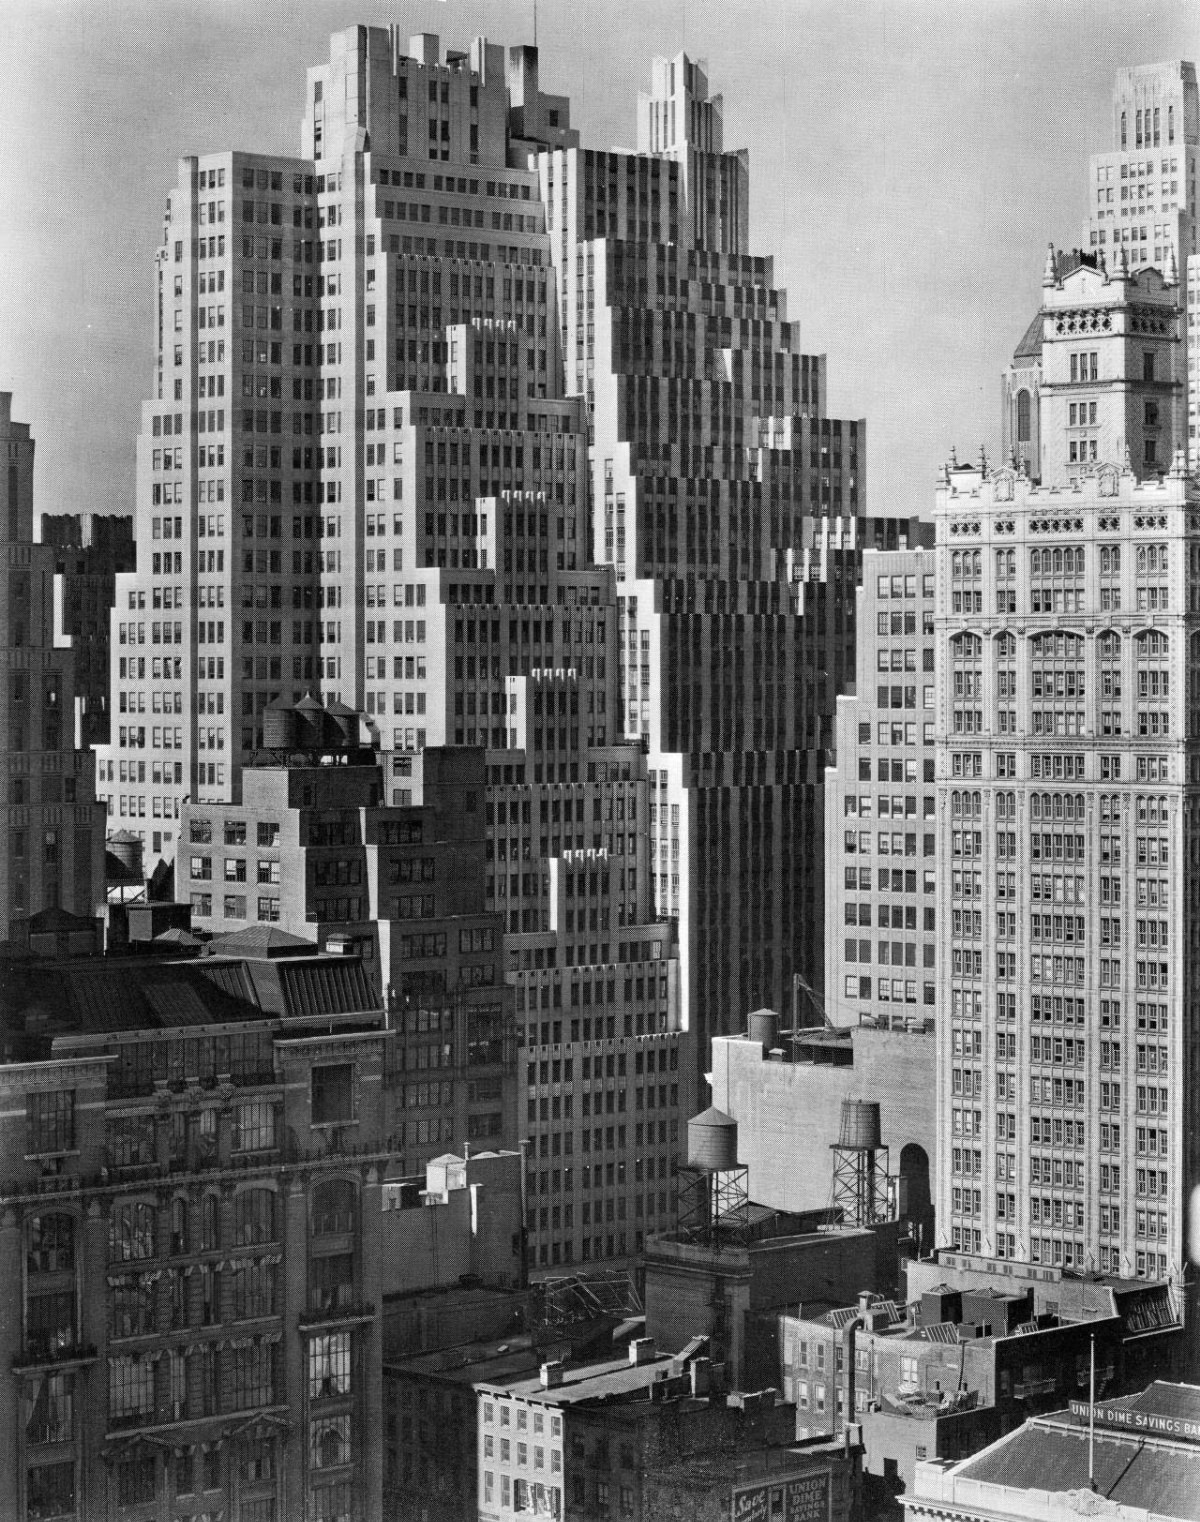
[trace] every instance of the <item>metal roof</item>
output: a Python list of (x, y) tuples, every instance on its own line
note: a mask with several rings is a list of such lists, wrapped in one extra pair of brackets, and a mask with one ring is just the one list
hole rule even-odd
[[(1120, 1505), (1139, 1508), (1157, 1517), (1200, 1522), (1200, 1448), (1149, 1440), (1144, 1433), (1123, 1434), (1097, 1428), (1095, 1436), (1095, 1474), (1098, 1495)], [(1077, 1426), (1065, 1415), (1034, 1421), (954, 1469), (955, 1478), (1020, 1489), (1045, 1491), (1052, 1486), (1055, 1493), (1088, 1490), (1088, 1435), (1086, 1425)]]

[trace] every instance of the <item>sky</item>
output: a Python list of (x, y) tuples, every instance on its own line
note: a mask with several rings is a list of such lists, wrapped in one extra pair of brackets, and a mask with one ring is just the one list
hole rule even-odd
[(357, 23), (398, 23), (408, 34), (430, 30), (463, 47), (477, 34), (504, 45), (533, 41), (536, 20), (542, 88), (567, 95), (585, 147), (636, 147), (636, 94), (648, 86), (650, 58), (684, 51), (708, 61), (710, 88), (725, 97), (725, 147), (750, 150), (750, 252), (772, 255), (805, 351), (828, 354), (830, 414), (868, 419), (867, 511), (903, 515), (930, 512), (935, 473), (954, 445), (961, 459), (998, 448), (998, 377), (1037, 307), (1047, 241), (1070, 248), (1081, 242), (1088, 154), (1111, 147), (1111, 93), (1117, 67), (1200, 55), (1200, 10), (1192, 0), (395, 0), (1, 0), (0, 38), (0, 385), (37, 438), (36, 511), (133, 511), (134, 439), (153, 364), (152, 271), (166, 197), (181, 156), (227, 149), (297, 153), (306, 67), (326, 58), (329, 32)]

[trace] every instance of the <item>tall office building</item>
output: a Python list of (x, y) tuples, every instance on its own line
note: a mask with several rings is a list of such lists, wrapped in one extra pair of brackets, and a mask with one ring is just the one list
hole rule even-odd
[[(225, 153), (182, 161), (157, 262), (158, 357), (139, 450), (138, 574), (120, 583), (114, 633), (114, 742), (98, 759), (112, 820), (173, 854), (182, 799), (234, 803), (274, 696), (296, 702), (307, 686), (367, 714), (391, 769), (428, 744), (487, 748), (485, 909), (503, 915), (508, 971), (526, 1033), (531, 1182), (539, 1264), (632, 1252), (665, 1212), (680, 1115), (709, 1032), (737, 1022), (752, 1002), (790, 1006), (794, 970), (821, 982), (821, 780), (850, 642), (865, 445), (862, 424), (826, 418), (824, 357), (803, 355), (766, 259), (746, 253), (746, 159), (721, 150), (720, 107), (687, 59), (658, 64), (636, 154), (583, 153), (565, 99), (541, 91), (536, 50), (474, 42), (465, 53), (393, 29), (355, 27), (333, 36), (328, 62), (309, 71), (298, 160)], [(679, 1062), (681, 1025), (697, 1032), (696, 1061)], [(680, 977), (679, 940), (697, 949)]]
[(1012, 469), (948, 468), (936, 495), (938, 694), (938, 925), (944, 1001), (939, 1011), (937, 1215), (940, 1241), (948, 1251), (1061, 1268), (1167, 1280), (1184, 1297), (1188, 1200), (1200, 1169), (1195, 1103), (1195, 975), (1188, 963), (1200, 902), (1187, 874), (1195, 853), (1197, 635), (1200, 493), (1184, 465), (1180, 287), (1149, 268), (1131, 274), (1078, 253), (1061, 260), (1050, 251), (1041, 307), (1040, 481)]
[(151, 400), (144, 403), (137, 447), (135, 516), (136, 570), (118, 576), (111, 631), (110, 744), (97, 747), (97, 789), (114, 826), (140, 835), (152, 856), (174, 857), (181, 801), (224, 801), (239, 796), (241, 769), (261, 741), (262, 711), (281, 692), (300, 694), (320, 679), (318, 594), (321, 522), (314, 508), (319, 469), (315, 292), (320, 279), (313, 166), (295, 160), (226, 153), (180, 160), (178, 181), (168, 198), (162, 243), (155, 257), (155, 352)]
[(1178, 275), (1186, 316), (1181, 335), (1187, 355), (1183, 373), (1187, 388), (1187, 451), (1193, 470), (1200, 459), (1200, 255), (1197, 243), (1197, 163), (1200, 156), (1200, 104), (1194, 63), (1177, 61), (1124, 68), (1117, 72), (1114, 89), (1112, 148), (1090, 157), (1088, 207), (1083, 228), (1083, 248), (1116, 267), (1123, 259), (1132, 271), (1152, 265), (1173, 280)]
[(785, 294), (774, 285), (772, 259), (749, 253), (747, 157), (724, 149), (721, 97), (709, 97), (705, 68), (682, 55), (654, 61), (651, 91), (639, 101), (637, 154), (595, 152), (565, 145), (538, 154), (537, 165), (559, 291), (566, 384), (587, 397), (595, 559), (614, 566), (620, 597), (620, 725), (647, 747), (652, 785), (652, 867), (657, 911), (678, 921), (685, 956), (681, 1011), (705, 1068), (710, 1036), (739, 1028), (750, 1009), (766, 1005), (791, 1015), (797, 973), (818, 990), (823, 982), (823, 777), (833, 744), (834, 696), (852, 676), (854, 598), (865, 497), (865, 424), (826, 416), (826, 358), (801, 353), (799, 326), (787, 319)]
[(534, 1262), (545, 1265), (635, 1252), (645, 1228), (667, 1214), (667, 1182), (677, 1153), (680, 1073), (676, 928), (655, 921), (648, 857), (649, 786), (642, 747), (622, 734), (617, 712), (618, 620), (613, 571), (594, 566), (589, 549), (587, 443), (580, 400), (564, 394), (554, 282), (531, 151), (573, 141), (566, 102), (537, 91), (535, 57), (476, 41), (468, 54), (385, 29), (354, 28), (333, 37), (328, 63), (310, 71), (299, 160), (225, 154), (183, 161), (157, 264), (160, 340), (156, 385), (139, 448), (139, 574), (121, 582), (114, 622), (115, 743), (98, 760), (113, 819), (173, 853), (182, 801), (240, 804), (243, 769), (262, 747), (265, 706), (300, 699), (308, 686), (364, 712), (384, 757), (385, 803), (403, 802), (413, 752), (442, 744), (486, 747), (484, 912), (502, 917), (506, 967), (524, 1030), (522, 1132), (529, 1140)]
[(0, 538), (7, 571), (0, 585), (0, 766), (3, 770), (4, 865), (0, 875), (0, 941), (7, 941), (12, 921), (55, 906), (88, 917), (103, 900), (103, 813), (96, 808), (91, 757), (75, 745), (75, 704), (77, 689), (75, 654), (56, 614), (56, 553), (51, 546), (34, 543), (33, 477), (35, 444), (29, 425), (12, 420), (11, 393), (0, 392)]
[[(863, 580), (857, 594), (856, 684), (837, 699), (837, 765), (827, 771), (825, 789), (826, 957), (825, 1011), (835, 1026), (869, 1023), (889, 1027), (932, 1018), (936, 997), (936, 816), (934, 706), (934, 561), (931, 524), (912, 524), (912, 548), (867, 551), (863, 557)], [(805, 1009), (808, 1022), (820, 1017)]]

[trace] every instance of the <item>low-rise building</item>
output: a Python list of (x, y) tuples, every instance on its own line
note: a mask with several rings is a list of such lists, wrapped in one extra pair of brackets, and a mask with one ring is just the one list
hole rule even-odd
[(272, 1522), (299, 1515), (381, 1517), (382, 1368), (379, 1305), (386, 1274), (384, 1188), (389, 1161), (384, 1100), (386, 1017), (357, 957), (330, 956), (263, 926), (226, 940), (214, 955), (176, 962), (147, 957), (6, 963), (0, 981), (4, 1060), (0, 1070), (0, 1273), (13, 1289), (0, 1324), (0, 1359), (10, 1373), (0, 1384), (0, 1516), (96, 1520), (161, 1514), (169, 1496), (176, 1511)]
[(913, 1495), (904, 1502), (907, 1522), (1054, 1522), (1077, 1515), (1137, 1522), (1196, 1522), (1200, 1517), (1200, 1387), (1156, 1381), (1139, 1394), (1117, 1399), (1072, 1401), (1070, 1409), (1035, 1417), (973, 1456), (957, 1462), (930, 1459), (917, 1465)]
[(1127, 1285), (1128, 1294), (1096, 1294), (1086, 1313), (1075, 1317), (1037, 1309), (1029, 1287), (982, 1285), (960, 1290), (939, 1283), (906, 1306), (865, 1293), (853, 1304), (825, 1308), (815, 1304), (778, 1318), (781, 1389), (797, 1408), (797, 1436), (833, 1435), (861, 1423), (867, 1474), (889, 1482), (889, 1490), (911, 1490), (916, 1464), (925, 1457), (958, 1457), (973, 1452), (1038, 1411), (1051, 1410), (1088, 1388), (1094, 1352), (1097, 1389), (1108, 1397), (1141, 1388), (1152, 1366), (1169, 1367), (1180, 1351), (1180, 1328), (1164, 1286)]
[(476, 748), (431, 748), (418, 755), (389, 759), (390, 771), (403, 763), (405, 787), (391, 790), (406, 801), (385, 804), (384, 758), (359, 741), (359, 716), (306, 701), (282, 714), (277, 762), (244, 769), (241, 804), (184, 803), (177, 871), (198, 931), (234, 930), (259, 922), (316, 940), (328, 949), (359, 954), (387, 1009), (396, 1040), (389, 1046), (388, 1131), (396, 1143), (398, 1172), (413, 1174), (454, 1145), (510, 1149), (517, 1141), (516, 1039), (512, 991), (505, 982), (502, 916), (484, 909), (484, 751)]
[(802, 1517), (802, 1500), (822, 1509), (807, 1514), (849, 1519), (858, 1492), (857, 1449), (827, 1445), (818, 1453), (794, 1451), (792, 1409), (779, 1403), (774, 1389), (752, 1394), (725, 1391), (722, 1371), (711, 1364), (707, 1339), (697, 1337), (673, 1359), (659, 1354), (649, 1338), (630, 1343), (627, 1358), (576, 1368), (556, 1362), (544, 1362), (537, 1378), (478, 1382), (478, 1522), (502, 1522), (528, 1512), (573, 1522), (604, 1515), (653, 1522), (679, 1517)]
[[(896, 1179), (893, 1212), (905, 1222), (919, 1245), (932, 1242), (931, 1161), (936, 1153), (936, 1116), (931, 1101), (935, 1079), (935, 1041), (930, 1022), (914, 1021), (914, 1028), (782, 1029), (770, 1010), (750, 1016), (750, 1033), (713, 1039), (711, 1073), (713, 1104), (738, 1123), (738, 1159), (748, 1169), (754, 1201), (782, 1212), (805, 1212), (829, 1207), (834, 1195), (834, 1146), (839, 1140), (845, 1100), (877, 1104), (888, 1172)], [(851, 1288), (882, 1288), (862, 1281)]]
[(648, 1241), (643, 1257), (647, 1333), (664, 1349), (679, 1350), (697, 1335), (711, 1340), (714, 1358), (726, 1364), (732, 1385), (752, 1387), (778, 1382), (774, 1316), (805, 1301), (824, 1301), (848, 1284), (875, 1286), (894, 1295), (899, 1280), (900, 1226), (892, 1221), (870, 1229), (841, 1225), (819, 1215), (794, 1217), (749, 1205), (750, 1229), (743, 1235), (698, 1236), (684, 1230), (661, 1234)]

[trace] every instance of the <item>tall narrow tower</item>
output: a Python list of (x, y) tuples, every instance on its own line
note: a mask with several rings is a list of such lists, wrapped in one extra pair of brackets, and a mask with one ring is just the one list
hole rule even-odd
[(1198, 461), (1200, 414), (1200, 340), (1195, 335), (1200, 312), (1200, 253), (1197, 246), (1197, 167), (1200, 156), (1200, 96), (1193, 62), (1175, 61), (1124, 68), (1116, 73), (1113, 98), (1113, 136), (1110, 150), (1091, 156), (1089, 167), (1089, 205), (1083, 232), (1084, 246), (1116, 267), (1121, 260), (1132, 272), (1153, 264), (1172, 282), (1178, 277), (1188, 320), (1181, 332), (1187, 355), (1180, 377), (1186, 387), (1186, 447), (1193, 469)]

